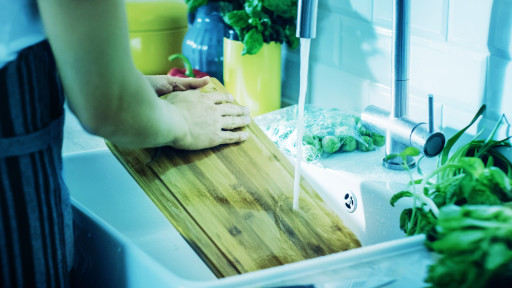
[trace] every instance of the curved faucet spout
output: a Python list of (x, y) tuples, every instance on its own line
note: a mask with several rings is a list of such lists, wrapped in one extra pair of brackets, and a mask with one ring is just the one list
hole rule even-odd
[[(428, 157), (433, 157), (438, 155), (444, 147), (445, 142), (445, 138), (442, 133), (433, 131), (433, 107), (432, 96), (429, 94), (429, 124), (423, 122), (417, 123), (407, 118), (408, 114), (408, 92), (409, 70), (410, 32), (410, 18), (411, 0), (393, 0), (393, 35), (392, 72), (393, 80), (391, 84), (392, 90), (392, 94), (391, 113), (374, 106), (368, 106), (362, 114), (362, 120), (367, 129), (386, 135), (386, 155), (399, 154), (408, 146), (412, 146), (418, 148), (422, 153)], [(397, 170), (403, 170), (403, 164), (409, 167), (414, 167), (415, 163), (413, 157), (408, 157), (407, 163), (403, 163), (400, 157), (389, 159), (385, 156), (383, 164), (386, 168)]]

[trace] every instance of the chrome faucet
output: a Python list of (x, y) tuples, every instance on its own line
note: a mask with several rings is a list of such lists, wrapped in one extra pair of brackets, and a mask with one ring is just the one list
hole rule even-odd
[(317, 14), (318, 0), (299, 0), (297, 4), (298, 5), (297, 26), (296, 36), (299, 38), (304, 38), (311, 39), (316, 37), (316, 30)]
[[(378, 107), (371, 105), (365, 108), (361, 116), (364, 126), (371, 131), (386, 135), (386, 141), (385, 150), (386, 156), (391, 154), (400, 154), (407, 146), (412, 146), (418, 149), (427, 157), (433, 157), (441, 153), (445, 143), (445, 138), (443, 134), (439, 132), (434, 132), (433, 117), (433, 95), (429, 94), (429, 120), (428, 124), (424, 122), (417, 123), (407, 118), (408, 110), (409, 53), (410, 49), (410, 0), (393, 0), (393, 60), (392, 73), (393, 77), (392, 86), (392, 99), (391, 112), (386, 111)], [(387, 160), (385, 156), (383, 163), (384, 167), (396, 170), (404, 170), (402, 163), (413, 169), (416, 163), (412, 157), (408, 157), (407, 163), (403, 163), (402, 159), (398, 157)]]
[[(410, 38), (410, 10), (411, 0), (393, 0), (393, 50), (392, 59), (393, 63), (392, 70), (393, 79), (392, 84), (392, 98), (391, 113), (373, 105), (366, 107), (361, 116), (364, 126), (371, 131), (386, 135), (386, 146), (385, 151), (386, 155), (399, 154), (408, 146), (413, 146), (426, 156), (431, 157), (437, 156), (444, 149), (445, 137), (441, 132), (434, 132), (433, 117), (433, 96), (429, 94), (429, 117), (428, 124), (424, 122), (417, 123), (407, 118), (408, 112), (408, 93)], [(316, 24), (318, 0), (298, 0), (297, 37), (302, 38), (316, 38)], [(397, 170), (404, 170), (404, 164), (411, 168), (417, 165), (412, 157), (408, 157), (407, 163), (402, 163), (402, 157), (397, 157), (390, 160), (385, 157), (382, 164), (387, 168)]]

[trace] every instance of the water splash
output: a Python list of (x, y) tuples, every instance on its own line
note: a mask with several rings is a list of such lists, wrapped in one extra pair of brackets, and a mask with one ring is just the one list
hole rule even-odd
[(301, 38), (300, 41), (301, 45), (300, 50), (300, 92), (298, 106), (296, 149), (296, 160), (294, 182), (293, 207), (294, 211), (298, 209), (299, 202), (300, 182), (301, 171), (302, 151), (302, 140), (304, 132), (304, 114), (305, 100), (307, 92), (308, 76), (309, 57), (310, 47), (310, 39), (305, 38)]

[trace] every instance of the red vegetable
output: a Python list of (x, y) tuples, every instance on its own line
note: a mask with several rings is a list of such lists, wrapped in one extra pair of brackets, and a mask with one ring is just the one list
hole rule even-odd
[(169, 61), (171, 61), (177, 58), (181, 59), (182, 60), (185, 67), (186, 68), (172, 68), (168, 73), (168, 75), (176, 77), (187, 78), (202, 78), (210, 75), (207, 74), (196, 69), (192, 69), (192, 66), (190, 62), (184, 55), (180, 54), (174, 54), (168, 57)]

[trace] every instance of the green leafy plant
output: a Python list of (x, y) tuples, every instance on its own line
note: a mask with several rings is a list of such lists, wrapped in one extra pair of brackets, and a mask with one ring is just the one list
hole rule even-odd
[[(285, 43), (291, 48), (296, 48), (300, 40), (295, 36), (296, 30), (297, 4), (297, 0), (235, 0), (231, 1), (209, 0), (209, 1), (219, 2), (224, 22), (235, 30), (239, 39), (245, 45), (241, 55), (253, 55), (259, 52), (264, 43), (276, 42), (279, 43)], [(190, 11), (193, 11), (199, 7), (206, 4), (208, 0), (186, 0)]]
[[(429, 266), (428, 275), (425, 281), (435, 287), (507, 287), (512, 279), (512, 209), (511, 162), (495, 148), (511, 146), (509, 137), (498, 141), (493, 139), (503, 119), (499, 120), (492, 132), (485, 140), (477, 140), (479, 134), (471, 141), (463, 145), (454, 152), (450, 151), (463, 134), (486, 111), (483, 105), (470, 123), (448, 140), (443, 152), (439, 157), (437, 168), (421, 179), (414, 180), (409, 170), (410, 180), (408, 189), (397, 193), (389, 200), (392, 207), (401, 198), (414, 197), (413, 207), (402, 211), (400, 218), (400, 227), (407, 235), (426, 234), (425, 246), (439, 255), (433, 266)], [(416, 151), (410, 147), (399, 154), (389, 155), (390, 158), (401, 157), (405, 162), (406, 156), (417, 156)]]
[(428, 275), (425, 281), (432, 284), (432, 287), (452, 287), (456, 288), (465, 287), (471, 288), (486, 287), (509, 287), (512, 280), (512, 208), (502, 205), (469, 205), (459, 206), (452, 204), (441, 208), (436, 225), (437, 236), (435, 240), (427, 240), (425, 244), (428, 248), (437, 253), (439, 257), (434, 265), (429, 266)]
[[(512, 201), (511, 178), (512, 164), (495, 148), (511, 146), (509, 138), (497, 141), (493, 139), (497, 130), (501, 124), (502, 119), (498, 122), (489, 137), (483, 140), (474, 139), (463, 145), (450, 155), (450, 150), (468, 128), (475, 123), (485, 110), (485, 105), (483, 105), (469, 124), (449, 139), (438, 159), (438, 167), (420, 180), (411, 180), (412, 188), (419, 190), (416, 194), (409, 191), (402, 191), (394, 195), (389, 202), (393, 207), (399, 199), (406, 197), (415, 197), (414, 199), (419, 201), (419, 207), (414, 206), (401, 212), (400, 227), (408, 235), (427, 233), (434, 229), (438, 212), (436, 208), (451, 204), (459, 205), (474, 204), (494, 205)], [(426, 206), (430, 209), (422, 209)]]
[(408, 147), (399, 154), (388, 154), (385, 159), (388, 160), (393, 159), (398, 157), (402, 159), (402, 165), (409, 175), (410, 181), (408, 186), (408, 190), (401, 191), (395, 194), (390, 200), (390, 203), (393, 207), (399, 199), (406, 197), (413, 197), (413, 208), (409, 208), (402, 211), (400, 218), (400, 228), (408, 235), (413, 235), (421, 233), (422, 229), (425, 227), (431, 227), (435, 221), (435, 217), (438, 213), (438, 207), (433, 200), (429, 198), (423, 193), (417, 191), (415, 183), (419, 182), (414, 180), (407, 164), (408, 157), (415, 157), (420, 155), (419, 149), (412, 147)]

